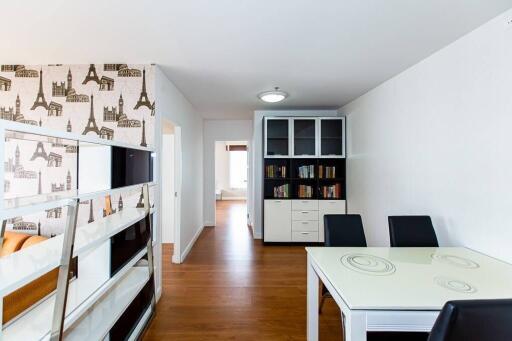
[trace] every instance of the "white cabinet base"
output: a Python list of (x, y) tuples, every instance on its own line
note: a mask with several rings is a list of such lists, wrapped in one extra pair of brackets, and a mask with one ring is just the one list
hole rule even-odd
[(288, 200), (270, 199), (264, 201), (264, 242), (312, 242), (324, 243), (324, 227), (323, 220), (325, 214), (346, 214), (346, 209), (345, 200)]

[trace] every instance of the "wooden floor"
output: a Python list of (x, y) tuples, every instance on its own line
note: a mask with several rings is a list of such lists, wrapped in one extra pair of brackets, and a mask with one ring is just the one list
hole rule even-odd
[[(217, 205), (217, 226), (213, 228), (205, 228), (184, 263), (180, 265), (171, 264), (170, 260), (171, 256), (170, 245), (164, 247), (163, 282), (163, 294), (157, 306), (156, 315), (145, 335), (143, 340), (306, 340), (306, 254), (303, 246), (263, 246), (261, 240), (254, 240), (250, 230), (246, 225), (246, 207), (244, 202), (236, 201), (219, 201)], [(320, 340), (341, 340), (340, 314), (336, 304), (329, 299), (320, 318)]]

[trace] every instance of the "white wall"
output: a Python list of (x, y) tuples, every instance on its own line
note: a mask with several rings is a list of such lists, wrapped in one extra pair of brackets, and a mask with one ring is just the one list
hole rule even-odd
[(215, 187), (216, 191), (220, 189), (220, 190), (229, 188), (229, 153), (226, 149), (226, 143), (223, 141), (215, 141)]
[(337, 111), (333, 110), (277, 110), (275, 111), (254, 111), (254, 130), (252, 143), (253, 147), (253, 152), (251, 158), (251, 165), (255, 172), (248, 174), (252, 179), (251, 183), (252, 183), (250, 190), (253, 194), (253, 199), (248, 207), (249, 214), (253, 217), (253, 230), (254, 238), (261, 239), (262, 235), (263, 214), (262, 207), (263, 195), (262, 191), (263, 165), (263, 116), (297, 116), (302, 117), (306, 116), (313, 117), (322, 116), (327, 117), (334, 116), (338, 116)]
[[(203, 125), (202, 118), (191, 104), (164, 74), (158, 67), (156, 73), (156, 91), (158, 100), (156, 105), (157, 115), (157, 127), (161, 127), (161, 118), (165, 117), (181, 128), (182, 162), (181, 166), (182, 180), (181, 186), (180, 227), (179, 241), (181, 262), (185, 258), (203, 227), (203, 207), (202, 203), (203, 191)], [(161, 134), (157, 134), (158, 144), (161, 149)]]
[(162, 148), (161, 152), (162, 170), (162, 179), (161, 184), (162, 196), (161, 205), (162, 209), (161, 212), (162, 222), (161, 226), (162, 232), (162, 243), (174, 243), (174, 232), (175, 228), (174, 219), (174, 191), (175, 193), (174, 184), (174, 134), (162, 134)]
[(512, 213), (512, 28), (504, 23), (512, 17), (512, 10), (502, 15), (342, 108), (342, 112), (348, 115), (348, 208), (350, 213), (361, 213), (370, 245), (389, 245), (387, 216), (395, 214), (431, 214), (441, 245), (463, 245), (512, 262)]
[[(204, 209), (204, 226), (215, 226), (215, 219), (215, 141), (251, 141), (253, 134), (253, 126), (251, 120), (204, 120), (204, 191), (203, 205)], [(252, 150), (252, 146), (248, 142), (248, 159), (251, 159)], [(249, 188), (247, 193), (248, 199), (247, 203), (249, 207), (252, 200)], [(249, 166), (249, 174), (251, 174), (251, 166)]]

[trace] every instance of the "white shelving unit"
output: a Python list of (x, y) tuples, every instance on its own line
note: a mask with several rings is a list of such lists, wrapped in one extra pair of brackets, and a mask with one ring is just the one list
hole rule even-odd
[[(346, 134), (345, 117), (336, 116), (328, 117), (296, 115), (298, 116), (264, 116), (263, 121), (264, 128), (263, 139), (263, 160), (264, 168), (262, 176), (263, 188), (263, 241), (270, 243), (323, 243), (325, 239), (323, 218), (327, 214), (346, 214), (345, 176), (346, 170), (345, 150), (346, 146)], [(300, 175), (298, 168), (311, 167), (313, 171), (308, 171), (308, 176)], [(327, 175), (327, 167), (337, 170), (337, 175)], [(299, 193), (302, 187), (310, 190), (310, 194)]]
[[(156, 184), (152, 182), (89, 193), (73, 191), (4, 200), (2, 191), (0, 195), (0, 219), (3, 223), (0, 238), (0, 247), (3, 240), (6, 219), (59, 207), (68, 207), (68, 223), (64, 233), (0, 259), (0, 321), (1, 321), (3, 297), (56, 268), (60, 269), (57, 290), (0, 328), (0, 340), (58, 340), (63, 338), (71, 340), (100, 340), (104, 338), (121, 315), (145, 285), (154, 273), (153, 254), (153, 232), (150, 225), (150, 235), (147, 247), (142, 250), (110, 278), (79, 276), (70, 282), (66, 280), (69, 271), (67, 264), (72, 257), (86, 255), (107, 242), (111, 237), (150, 215), (154, 210), (149, 203), (149, 187)], [(92, 223), (76, 227), (76, 210), (79, 202), (134, 189), (142, 189), (144, 201), (144, 208), (125, 208), (121, 211)], [(0, 150), (4, 150), (6, 132), (23, 135), (23, 133), (39, 135), (43, 138), (92, 143), (109, 146), (116, 146), (153, 152), (152, 148), (135, 146), (104, 139), (64, 132), (8, 121), (0, 120)], [(142, 320), (148, 321), (154, 310), (154, 292), (151, 305), (133, 332), (139, 333), (143, 329)], [(0, 183), (4, 180), (2, 167), (0, 171)], [(132, 334), (132, 340), (138, 336)], [(147, 256), (147, 261), (140, 260)]]

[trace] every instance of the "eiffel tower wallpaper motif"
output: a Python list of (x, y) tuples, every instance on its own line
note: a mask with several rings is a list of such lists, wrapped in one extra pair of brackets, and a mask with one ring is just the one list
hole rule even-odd
[(96, 69), (94, 64), (90, 64), (88, 73), (87, 74), (82, 84), (86, 84), (90, 81), (94, 81), (95, 82), (98, 84), (100, 84), (100, 80), (96, 72)]
[(86, 135), (87, 133), (92, 132), (96, 133), (99, 137), (100, 131), (97, 126), (94, 114), (94, 97), (91, 93), (90, 104), (90, 115), (86, 126), (82, 134), (82, 135)]
[(141, 107), (144, 106), (151, 110), (152, 109), (152, 105), (148, 97), (148, 96), (146, 88), (146, 71), (147, 70), (143, 69), (142, 88), (140, 95), (140, 97), (136, 104), (134, 108), (136, 110)]
[(42, 68), (39, 73), (39, 90), (35, 101), (34, 102), (33, 107), (32, 105), (31, 110), (35, 110), (36, 108), (41, 106), (47, 110), (48, 110), (48, 105), (46, 101), (44, 96), (43, 85), (43, 75)]
[(43, 143), (39, 141), (40, 142), (37, 142), (36, 150), (34, 152), (30, 160), (31, 161), (33, 161), (38, 158), (43, 158), (46, 162), (48, 159), (48, 155), (45, 150), (44, 147)]

